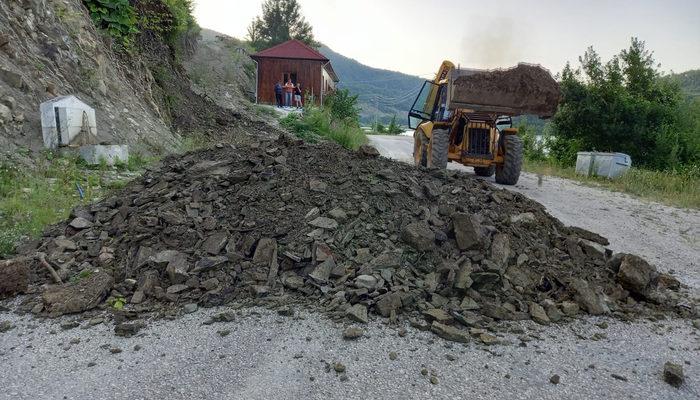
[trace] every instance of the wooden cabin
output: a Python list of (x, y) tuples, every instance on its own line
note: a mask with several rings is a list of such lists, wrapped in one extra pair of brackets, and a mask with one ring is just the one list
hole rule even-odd
[(256, 103), (269, 104), (276, 104), (274, 87), (277, 82), (284, 84), (289, 78), (295, 84), (300, 83), (305, 96), (304, 102), (313, 101), (317, 104), (321, 104), (325, 96), (335, 90), (336, 84), (339, 80), (328, 58), (306, 44), (298, 40), (291, 40), (256, 53), (250, 56), (256, 63)]

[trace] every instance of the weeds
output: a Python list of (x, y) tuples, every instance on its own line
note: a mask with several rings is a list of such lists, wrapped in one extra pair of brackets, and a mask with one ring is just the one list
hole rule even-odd
[(304, 114), (299, 114), (291, 113), (280, 120), (280, 124), (300, 138), (311, 143), (315, 143), (323, 139), (331, 140), (336, 142), (347, 149), (356, 149), (361, 145), (367, 143), (367, 137), (360, 127), (354, 123), (349, 123), (341, 121), (332, 123), (328, 112), (318, 107), (313, 106), (305, 107)]
[(181, 142), (179, 150), (180, 153), (185, 153), (191, 151), (197, 150), (208, 147), (212, 144), (212, 140), (207, 136), (203, 134), (191, 133), (184, 137)]
[[(104, 166), (89, 168), (76, 157), (61, 157), (52, 152), (46, 152), (35, 160), (36, 166), (30, 169), (19, 168), (14, 164), (0, 164), (0, 258), (12, 254), (17, 243), (24, 238), (39, 236), (45, 227), (68, 217), (70, 212), (75, 206), (92, 202), (104, 197), (109, 191), (120, 188), (126, 185), (125, 181), (105, 179), (105, 170), (112, 170)], [(146, 158), (136, 155), (127, 163), (120, 167), (130, 171), (138, 171), (150, 161)], [(79, 185), (83, 194), (78, 190)]]
[(279, 116), (278, 112), (273, 108), (269, 106), (266, 106), (258, 104), (252, 104), (251, 109), (256, 116), (258, 116), (276, 118)]

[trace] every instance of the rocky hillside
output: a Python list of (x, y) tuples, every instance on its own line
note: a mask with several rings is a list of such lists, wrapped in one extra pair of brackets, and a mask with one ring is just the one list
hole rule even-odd
[[(165, 3), (158, 0), (137, 3), (135, 8), (140, 25), (131, 50), (118, 49), (113, 38), (95, 27), (85, 6), (80, 0), (21, 0), (0, 2), (0, 112), (0, 148), (9, 153), (43, 150), (39, 110), (39, 104), (56, 96), (72, 94), (94, 107), (97, 115), (98, 139), (102, 142), (129, 144), (134, 152), (153, 153), (166, 153), (176, 148), (183, 136), (194, 134), (224, 136), (267, 131), (264, 122), (251, 120), (243, 110), (231, 110), (212, 103), (211, 99), (195, 92), (181, 61), (197, 53), (197, 43), (195, 31), (175, 40), (166, 37), (164, 27), (155, 25), (153, 15), (161, 16), (168, 11)], [(240, 91), (230, 91), (230, 97), (241, 97)]]
[(128, 144), (143, 150), (160, 151), (174, 148), (177, 140), (162, 117), (162, 111), (156, 104), (153, 91), (154, 77), (142, 62), (136, 61), (126, 69), (106, 44), (88, 16), (87, 11), (79, 0), (48, 1), (44, 0), (0, 2), (0, 101), (11, 110), (12, 119), (8, 120), (7, 115), (0, 116), (0, 147), (10, 151), (18, 148), (43, 149), (39, 108), (39, 104), (56, 96), (72, 94), (96, 108), (99, 140), (103, 141)]
[(255, 85), (255, 65), (248, 55), (255, 51), (245, 42), (212, 30), (201, 29), (195, 52), (183, 63), (186, 69), (195, 91), (209, 97), (222, 106), (234, 110), (247, 110), (254, 101)]

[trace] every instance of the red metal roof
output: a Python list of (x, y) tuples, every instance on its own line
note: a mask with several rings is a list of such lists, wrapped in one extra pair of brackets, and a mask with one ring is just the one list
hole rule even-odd
[(325, 56), (299, 40), (293, 39), (256, 53), (250, 56), (253, 58), (278, 58), (301, 59), (325, 61), (325, 62), (330, 61)]

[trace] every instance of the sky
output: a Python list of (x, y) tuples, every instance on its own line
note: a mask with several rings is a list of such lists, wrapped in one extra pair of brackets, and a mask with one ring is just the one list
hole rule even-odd
[[(663, 70), (679, 72), (700, 68), (700, 0), (610, 0), (606, 1), (594, 0), (480, 0), (298, 0), (302, 7), (302, 13), (313, 27), (315, 38), (337, 52), (367, 65), (427, 77), (433, 75), (443, 60), (447, 59), (466, 68), (491, 68), (512, 66), (520, 62), (541, 64), (557, 74), (568, 60), (577, 66), (579, 57), (590, 45), (606, 60), (628, 46), (632, 35), (644, 40)], [(243, 39), (250, 21), (261, 12), (262, 0), (194, 0), (196, 18), (200, 26)]]

